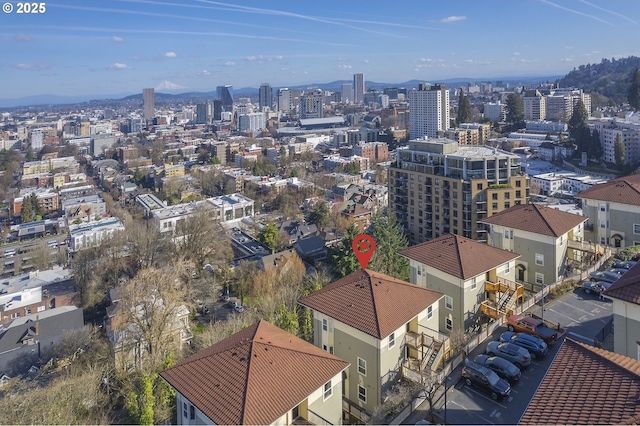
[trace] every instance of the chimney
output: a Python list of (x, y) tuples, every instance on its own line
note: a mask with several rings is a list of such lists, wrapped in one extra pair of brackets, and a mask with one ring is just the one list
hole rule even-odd
[(36, 317), (35, 332), (36, 337), (39, 333), (39, 315), (37, 315)]

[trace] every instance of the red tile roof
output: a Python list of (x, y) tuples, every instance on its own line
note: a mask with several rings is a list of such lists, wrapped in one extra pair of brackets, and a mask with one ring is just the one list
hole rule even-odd
[(493, 224), (547, 236), (558, 237), (567, 233), (583, 222), (587, 221), (587, 217), (574, 214), (535, 204), (524, 204), (513, 206), (482, 220), (481, 223)]
[(640, 263), (639, 263), (631, 267), (629, 270), (604, 292), (605, 295), (609, 297), (640, 305)]
[(625, 204), (640, 206), (640, 174), (634, 174), (609, 181), (605, 183), (595, 185), (579, 193), (576, 197), (604, 201), (615, 202)]
[(520, 424), (566, 424), (577, 425), (608, 424), (636, 424), (640, 419), (640, 361), (618, 354), (566, 339), (559, 350), (542, 382), (521, 419)]
[(447, 234), (432, 240), (410, 247), (399, 252), (403, 256), (439, 270), (458, 278), (465, 280), (484, 273), (519, 257), (520, 255), (460, 236), (453, 234)]
[(263, 320), (185, 359), (173, 367), (160, 373), (165, 380), (216, 424), (240, 425), (245, 424), (271, 424), (285, 413), (293, 408), (336, 375), (349, 367), (348, 363), (295, 336)]
[(358, 270), (299, 300), (300, 304), (322, 313), (336, 320), (355, 328), (379, 339), (385, 338), (443, 297), (443, 293), (431, 290), (369, 270)]

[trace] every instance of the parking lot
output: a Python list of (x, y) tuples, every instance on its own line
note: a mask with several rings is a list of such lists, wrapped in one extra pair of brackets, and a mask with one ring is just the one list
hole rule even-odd
[[(511, 393), (505, 401), (493, 401), (489, 395), (476, 388), (468, 387), (460, 375), (461, 366), (451, 375), (457, 378), (449, 384), (447, 395), (446, 418), (448, 424), (517, 424), (527, 407), (561, 345), (560, 341), (549, 347), (549, 352), (545, 357), (532, 360), (531, 366), (522, 370), (522, 375), (519, 381), (511, 386)], [(586, 343), (591, 343), (610, 322), (612, 313), (612, 301), (599, 299), (598, 295), (587, 294), (579, 288), (562, 296), (545, 302), (544, 307), (544, 318), (567, 329), (567, 337)], [(472, 360), (479, 354), (483, 353), (487, 344), (492, 340), (498, 340), (501, 333), (506, 331), (506, 327), (500, 327), (494, 333), (492, 339), (488, 339), (467, 356)], [(436, 415), (445, 418), (444, 398), (440, 398), (434, 406)], [(537, 315), (542, 315), (542, 305), (537, 305), (529, 311)]]

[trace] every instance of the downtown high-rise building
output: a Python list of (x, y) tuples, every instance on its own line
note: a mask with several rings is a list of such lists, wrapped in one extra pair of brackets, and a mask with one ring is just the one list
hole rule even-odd
[(299, 112), (300, 118), (304, 119), (315, 118), (323, 118), (324, 92), (319, 89), (315, 89), (317, 90), (311, 91), (300, 98), (299, 108)]
[(341, 87), (341, 102), (344, 103), (353, 103), (354, 101), (353, 88), (353, 84), (351, 83), (344, 83)]
[(487, 228), (480, 221), (514, 205), (527, 204), (529, 197), (529, 179), (521, 169), (520, 159), (517, 155), (491, 147), (459, 145), (456, 141), (444, 138), (424, 140), (410, 140), (406, 149), (398, 149), (396, 161), (391, 163), (389, 177), (389, 207), (408, 236), (410, 245), (430, 240), (445, 234), (455, 234), (479, 241), (487, 241)]
[(231, 112), (233, 111), (233, 105), (234, 101), (233, 92), (233, 87), (230, 85), (223, 86), (217, 86), (217, 96), (221, 101), (222, 106), (224, 111)]
[(261, 111), (265, 107), (272, 109), (273, 107), (273, 89), (269, 83), (262, 83), (259, 89), (259, 107)]
[(153, 119), (155, 115), (154, 92), (154, 88), (143, 88), (143, 119), (148, 120)]
[(363, 73), (353, 74), (353, 88), (354, 96), (353, 103), (362, 103), (364, 100), (364, 95), (366, 91), (365, 82), (365, 78)]
[(409, 131), (411, 139), (417, 139), (427, 137), (433, 138), (437, 137), (438, 131), (446, 131), (450, 126), (450, 107), (449, 92), (443, 84), (432, 85), (420, 83), (417, 90), (412, 90), (408, 93), (409, 103)]

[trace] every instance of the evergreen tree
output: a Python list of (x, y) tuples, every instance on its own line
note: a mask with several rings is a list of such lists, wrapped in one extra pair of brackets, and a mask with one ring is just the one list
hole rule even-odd
[(409, 263), (408, 259), (399, 255), (398, 252), (408, 247), (408, 241), (394, 215), (378, 215), (374, 218), (372, 235), (376, 243), (376, 249), (371, 260), (369, 269), (397, 278), (404, 280), (409, 280)]
[(325, 202), (321, 202), (310, 209), (306, 217), (306, 221), (309, 223), (314, 224), (320, 229), (325, 227), (329, 225), (331, 219), (330, 214), (329, 208)]
[(622, 141), (620, 134), (618, 134), (615, 139), (614, 146), (614, 156), (616, 165), (618, 169), (622, 171), (624, 166), (625, 158), (625, 150), (626, 152), (625, 146)]
[(574, 107), (572, 115), (568, 123), (570, 137), (576, 141), (578, 137), (582, 127), (586, 127), (586, 121), (588, 118), (588, 114), (586, 109), (582, 100), (578, 100), (578, 101)]
[(601, 158), (604, 152), (603, 151), (602, 145), (600, 141), (599, 131), (595, 128), (591, 134), (590, 155), (594, 158)]
[(345, 235), (337, 245), (337, 246), (331, 249), (331, 258), (335, 274), (340, 277), (347, 275), (359, 269), (360, 266), (352, 247), (352, 243), (354, 238), (361, 233), (358, 227), (352, 223), (347, 229)]
[(636, 111), (640, 110), (640, 71), (638, 67), (636, 67), (632, 77), (631, 84), (628, 95), (628, 101), (631, 107)]
[(273, 251), (277, 249), (279, 245), (279, 232), (276, 226), (272, 223), (268, 223), (259, 234), (259, 240), (269, 247)]
[(521, 98), (518, 94), (514, 93), (510, 93), (507, 97), (505, 106), (506, 114), (506, 121), (509, 123), (521, 123), (524, 119), (524, 110), (523, 103)]
[(472, 111), (470, 102), (461, 87), (458, 105), (458, 112), (456, 122), (458, 124), (470, 122), (472, 117)]

